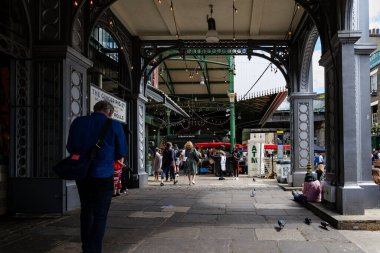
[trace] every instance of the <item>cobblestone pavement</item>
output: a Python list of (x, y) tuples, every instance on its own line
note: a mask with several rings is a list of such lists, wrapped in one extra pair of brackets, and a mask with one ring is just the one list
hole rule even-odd
[[(363, 252), (373, 253), (380, 252), (380, 231), (339, 231), (329, 227), (327, 231), (319, 226), (321, 220), (307, 209), (293, 201), (290, 193), (280, 189), (275, 180), (263, 179), (253, 180), (244, 175), (238, 180), (228, 177), (222, 181), (212, 175), (202, 175), (197, 177), (195, 184), (190, 186), (184, 176), (181, 176), (177, 185), (167, 182), (164, 187), (150, 178), (149, 187), (142, 189), (130, 189), (127, 194), (113, 199), (104, 242), (104, 252), (148, 252), (162, 252), (169, 253), (194, 252), (199, 253), (203, 252), (232, 253), (243, 252), (274, 253), (296, 253), (300, 252), (317, 253)], [(0, 218), (0, 252), (30, 253), (39, 252), (63, 253), (80, 252), (79, 209), (63, 216), (44, 216), (34, 217), (28, 216), (6, 217)], [(278, 219), (283, 219), (286, 223), (283, 229), (278, 228)], [(312, 222), (309, 226), (304, 223), (305, 218), (310, 218)], [(254, 188), (256, 193), (254, 197), (250, 196)]]

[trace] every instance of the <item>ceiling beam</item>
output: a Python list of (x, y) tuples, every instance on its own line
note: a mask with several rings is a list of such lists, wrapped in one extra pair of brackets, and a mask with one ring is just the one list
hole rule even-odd
[(259, 35), (260, 31), (261, 24), (262, 20), (262, 15), (266, 0), (252, 0), (251, 20), (250, 29), (250, 36)]
[(161, 1), (161, 3), (160, 3), (157, 1), (153, 1), (162, 19), (169, 31), (172, 36), (175, 36), (176, 34), (176, 29), (173, 18), (172, 11), (170, 10), (170, 6), (169, 1)]

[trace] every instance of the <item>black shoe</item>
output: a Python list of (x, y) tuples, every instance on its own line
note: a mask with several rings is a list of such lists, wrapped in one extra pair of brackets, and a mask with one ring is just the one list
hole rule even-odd
[(163, 184), (161, 181), (160, 186), (164, 186), (164, 182)]

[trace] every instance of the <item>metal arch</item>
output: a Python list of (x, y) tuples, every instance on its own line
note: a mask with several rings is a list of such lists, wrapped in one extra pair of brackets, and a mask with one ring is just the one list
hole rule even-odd
[(311, 17), (316, 25), (318, 26), (316, 27), (322, 28), (322, 23), (319, 15), (318, 14), (319, 10), (320, 12), (320, 0), (295, 0), (296, 3), (302, 6)]
[(175, 93), (175, 91), (172, 79), (168, 70), (167, 66), (165, 62), (163, 62), (163, 64), (165, 68), (166, 74), (167, 72), (167, 78), (170, 80), (166, 80), (161, 74), (160, 76), (167, 86), (172, 95), (176, 94)]
[[(287, 41), (273, 41), (233, 40), (224, 40), (217, 43), (208, 43), (202, 40), (179, 40), (177, 41), (155, 41), (143, 42), (141, 45), (141, 54), (144, 59), (144, 65), (142, 69), (144, 73), (148, 66), (156, 67), (162, 61), (171, 57), (180, 55), (183, 59), (187, 55), (247, 55), (248, 57), (255, 56), (262, 57), (273, 63), (282, 73), (288, 84), (290, 79), (288, 75), (289, 71), (289, 46)], [(171, 50), (176, 51), (176, 53), (167, 55), (162, 58), (162, 54)], [(262, 51), (270, 54), (270, 57), (263, 54), (255, 52), (257, 51)], [(151, 68), (148, 75), (152, 72)]]
[(321, 42), (322, 48), (322, 54), (324, 53), (323, 48), (324, 50), (326, 44), (327, 46), (330, 42), (331, 38), (331, 36), (328, 32), (328, 24), (322, 19), (323, 15), (323, 10), (321, 4), (321, 0), (295, 0), (295, 2), (302, 6), (310, 17), (316, 26), (320, 35)]

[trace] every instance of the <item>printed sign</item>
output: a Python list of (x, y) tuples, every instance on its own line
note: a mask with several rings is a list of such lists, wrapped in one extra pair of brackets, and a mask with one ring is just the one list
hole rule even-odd
[(102, 100), (105, 100), (111, 103), (114, 107), (114, 112), (112, 116), (112, 118), (119, 121), (123, 123), (126, 123), (126, 117), (127, 109), (126, 102), (120, 99), (115, 96), (108, 93), (94, 86), (90, 85), (90, 109), (92, 113), (93, 111), (93, 106), (98, 102)]

